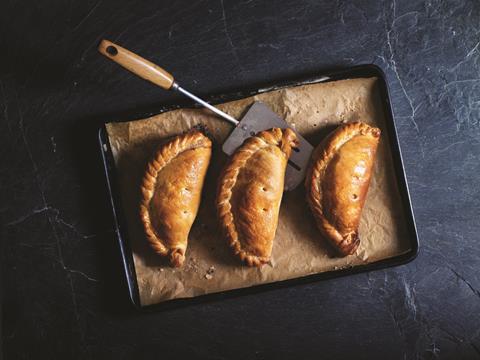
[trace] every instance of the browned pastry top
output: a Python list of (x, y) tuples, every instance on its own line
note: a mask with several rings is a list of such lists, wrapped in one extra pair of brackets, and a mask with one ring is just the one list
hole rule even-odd
[(181, 266), (184, 260), (190, 230), (198, 211), (204, 179), (207, 171), (211, 155), (211, 142), (201, 131), (195, 130), (177, 136), (159, 148), (152, 161), (148, 163), (142, 184), (142, 197), (140, 207), (140, 214), (147, 238), (154, 250), (161, 255), (169, 256), (172, 266)]
[(263, 131), (247, 140), (233, 155), (221, 174), (217, 194), (217, 209), (221, 227), (227, 240), (237, 256), (251, 266), (259, 266), (269, 261), (278, 221), (279, 210), (284, 187), (284, 179), (287, 163), (292, 147), (296, 146), (296, 135), (291, 129), (274, 128), (267, 131)]
[(358, 229), (360, 219), (370, 181), (376, 151), (380, 136), (380, 130), (360, 122), (356, 122), (340, 126), (315, 149), (306, 178), (307, 200), (314, 215), (318, 227), (322, 233), (343, 256), (354, 253), (359, 244)]

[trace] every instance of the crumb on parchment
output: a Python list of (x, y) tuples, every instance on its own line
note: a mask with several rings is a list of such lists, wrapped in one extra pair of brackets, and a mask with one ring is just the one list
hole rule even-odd
[(213, 273), (215, 272), (215, 268), (214, 266), (210, 266), (210, 267), (207, 271), (205, 275), (205, 277), (208, 281), (209, 280), (213, 278)]

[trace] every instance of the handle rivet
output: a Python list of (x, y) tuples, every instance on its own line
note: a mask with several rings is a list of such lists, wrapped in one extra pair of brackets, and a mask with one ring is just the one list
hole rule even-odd
[(106, 51), (109, 55), (114, 56), (118, 54), (118, 49), (117, 51), (116, 47), (112, 46), (108, 46), (106, 49)]

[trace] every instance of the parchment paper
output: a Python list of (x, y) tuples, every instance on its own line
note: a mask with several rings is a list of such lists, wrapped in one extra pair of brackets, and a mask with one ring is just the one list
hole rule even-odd
[[(307, 206), (303, 185), (292, 192), (286, 192), (282, 201), (279, 222), (274, 243), (271, 263), (260, 268), (252, 268), (242, 265), (232, 253), (218, 231), (214, 203), (216, 180), (227, 157), (221, 152), (221, 144), (233, 127), (206, 110), (198, 109), (181, 109), (168, 112), (143, 120), (121, 123), (108, 123), (107, 129), (119, 177), (120, 190), (128, 227), (138, 281), (141, 304), (148, 305), (175, 298), (191, 297), (214, 292), (272, 282), (373, 262), (408, 252), (410, 248), (392, 164), (384, 117), (375, 78), (361, 78), (301, 86), (267, 92), (248, 98), (223, 104), (218, 107), (239, 119), (253, 101), (260, 99), (292, 125), (315, 146), (340, 122), (363, 121), (382, 128), (382, 136), (377, 155), (374, 172), (362, 217), (359, 231), (361, 242), (356, 254), (343, 258), (337, 258), (315, 227), (313, 218)], [(186, 261), (182, 268), (173, 269), (150, 249), (144, 236), (138, 213), (141, 180), (145, 166), (159, 144), (170, 136), (186, 131), (198, 123), (206, 125), (217, 142), (208, 174), (199, 213), (190, 233)]]

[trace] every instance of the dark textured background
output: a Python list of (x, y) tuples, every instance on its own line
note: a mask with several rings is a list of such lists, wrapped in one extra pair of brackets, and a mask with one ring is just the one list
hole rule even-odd
[[(218, 359), (315, 358), (447, 358), (466, 359), (480, 357), (480, 224), (479, 160), (480, 144), (480, 3), (476, 1), (424, 1), (242, 1), (224, 0), (182, 1), (23, 1), (3, 0), (0, 5), (0, 134), (1, 147), (0, 210), (2, 250), (3, 344), (6, 359), (104, 359), (193, 357)], [(95, 45), (105, 36), (170, 69), (185, 86), (198, 94), (218, 93), (222, 91), (328, 69), (375, 62), (386, 71), (422, 248), (417, 259), (405, 266), (151, 314), (136, 314), (129, 309), (96, 140), (96, 130), (101, 122), (138, 117), (178, 98), (134, 77), (97, 54)]]

